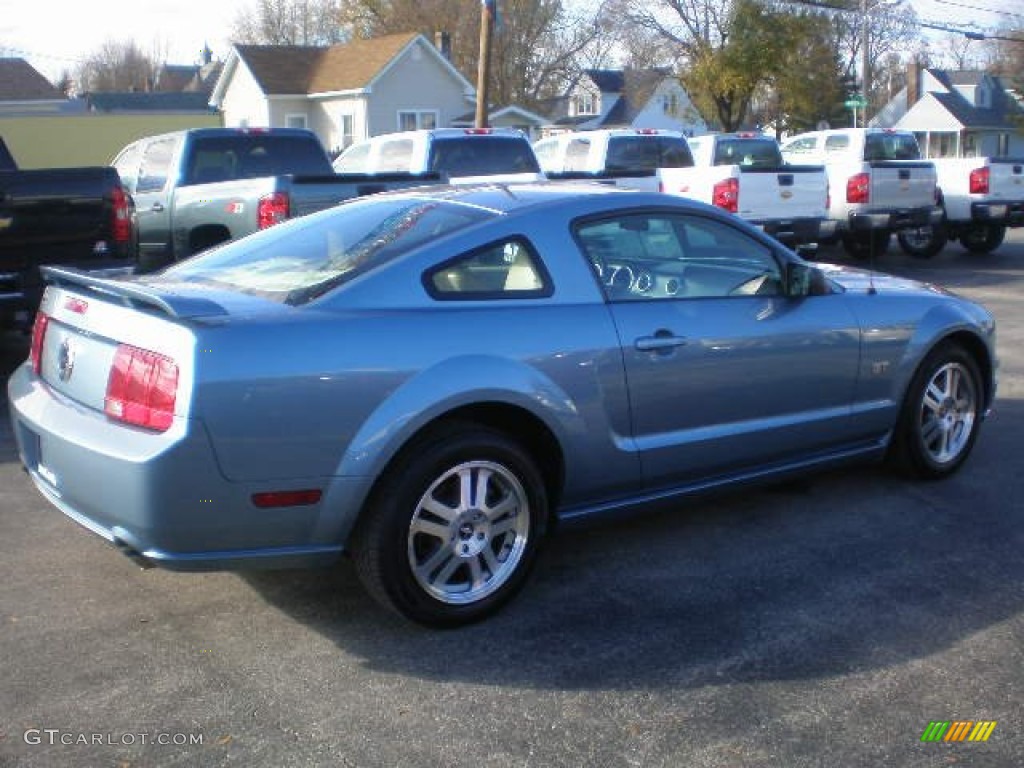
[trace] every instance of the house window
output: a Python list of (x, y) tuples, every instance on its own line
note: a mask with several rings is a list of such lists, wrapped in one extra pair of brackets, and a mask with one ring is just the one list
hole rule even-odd
[(674, 93), (663, 96), (663, 109), (665, 114), (674, 116), (678, 110), (678, 96)]
[(354, 140), (354, 119), (352, 114), (341, 114), (339, 120), (339, 125), (340, 149), (344, 149), (350, 146)]
[(402, 131), (419, 130), (424, 129), (428, 130), (436, 128), (438, 124), (438, 112), (435, 110), (408, 110), (398, 112), (398, 130)]
[(596, 98), (593, 93), (586, 91), (581, 91), (573, 98), (576, 115), (592, 115), (597, 114)]
[(998, 143), (997, 156), (1004, 157), (1009, 155), (1009, 145), (1010, 133), (1000, 133), (998, 139)]
[(289, 128), (302, 129), (307, 128), (307, 116), (304, 114), (296, 113), (294, 114), (289, 114), (285, 116), (285, 127)]

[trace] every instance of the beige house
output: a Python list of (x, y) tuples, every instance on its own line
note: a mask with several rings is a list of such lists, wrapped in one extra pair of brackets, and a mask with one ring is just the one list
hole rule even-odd
[(357, 140), (395, 131), (450, 126), (474, 104), (475, 88), (428, 39), (418, 34), (409, 33), (322, 47), (236, 45), (231, 51), (211, 95), (210, 104), (221, 112), (226, 127), (302, 127), (315, 131), (328, 151), (337, 152)]

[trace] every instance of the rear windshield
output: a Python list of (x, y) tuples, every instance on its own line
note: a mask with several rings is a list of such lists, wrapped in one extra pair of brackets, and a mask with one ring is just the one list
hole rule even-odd
[(431, 145), (430, 165), (428, 170), (456, 177), (503, 174), (528, 173), (538, 173), (540, 169), (529, 141), (524, 138), (515, 138), (492, 136), (463, 136), (459, 137), (434, 139)]
[(328, 175), (334, 173), (326, 154), (315, 137), (290, 136), (267, 134), (237, 134), (221, 136), (197, 138), (193, 140), (186, 169), (185, 185), (290, 174), (305, 175)]
[(341, 205), (327, 211), (290, 221), (191, 258), (162, 272), (159, 278), (226, 288), (294, 305), (301, 304), (399, 257), (424, 243), (497, 215), (492, 211), (451, 202), (419, 198), (372, 199), (368, 198)]
[(737, 165), (759, 167), (777, 167), (783, 164), (781, 153), (777, 142), (772, 139), (744, 138), (728, 138), (718, 141), (715, 148), (714, 165)]
[(911, 133), (870, 133), (865, 136), (864, 160), (868, 162), (882, 160), (917, 160), (921, 158), (919, 146), (915, 136)]
[(680, 137), (662, 136), (641, 136), (613, 137), (609, 139), (606, 162), (607, 171), (652, 170), (660, 168), (670, 168), (689, 167), (693, 165), (693, 159), (686, 140)]

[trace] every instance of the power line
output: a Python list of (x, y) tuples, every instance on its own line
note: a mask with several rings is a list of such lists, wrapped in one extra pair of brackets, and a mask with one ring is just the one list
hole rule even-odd
[(933, 0), (934, 2), (945, 5), (981, 12), (1001, 15), (1019, 18), (1024, 18), (1024, 14), (1016, 13), (1007, 11), (972, 5), (951, 0)]

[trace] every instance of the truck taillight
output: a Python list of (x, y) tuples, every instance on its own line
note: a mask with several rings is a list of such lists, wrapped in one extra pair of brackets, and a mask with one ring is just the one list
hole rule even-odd
[(712, 204), (729, 212), (734, 214), (738, 212), (739, 181), (735, 178), (729, 178), (716, 183), (713, 188), (712, 197)]
[(990, 188), (990, 170), (987, 166), (971, 170), (969, 177), (969, 194), (989, 194)]
[(111, 192), (112, 208), (112, 237), (115, 243), (127, 243), (131, 241), (132, 225), (131, 199), (121, 186), (115, 186)]
[(113, 419), (160, 432), (166, 431), (173, 422), (179, 372), (177, 364), (173, 360), (157, 353), (121, 343), (116, 350), (109, 375), (104, 404), (105, 413)]
[(258, 229), (265, 229), (285, 221), (290, 216), (290, 203), (288, 194), (281, 191), (260, 197), (257, 211)]
[(30, 352), (30, 359), (33, 372), (38, 375), (41, 370), (43, 345), (50, 317), (41, 311), (38, 311), (35, 316), (32, 333)]
[(867, 173), (859, 173), (849, 178), (847, 182), (846, 195), (847, 203), (856, 204), (865, 204), (870, 202), (870, 175)]

